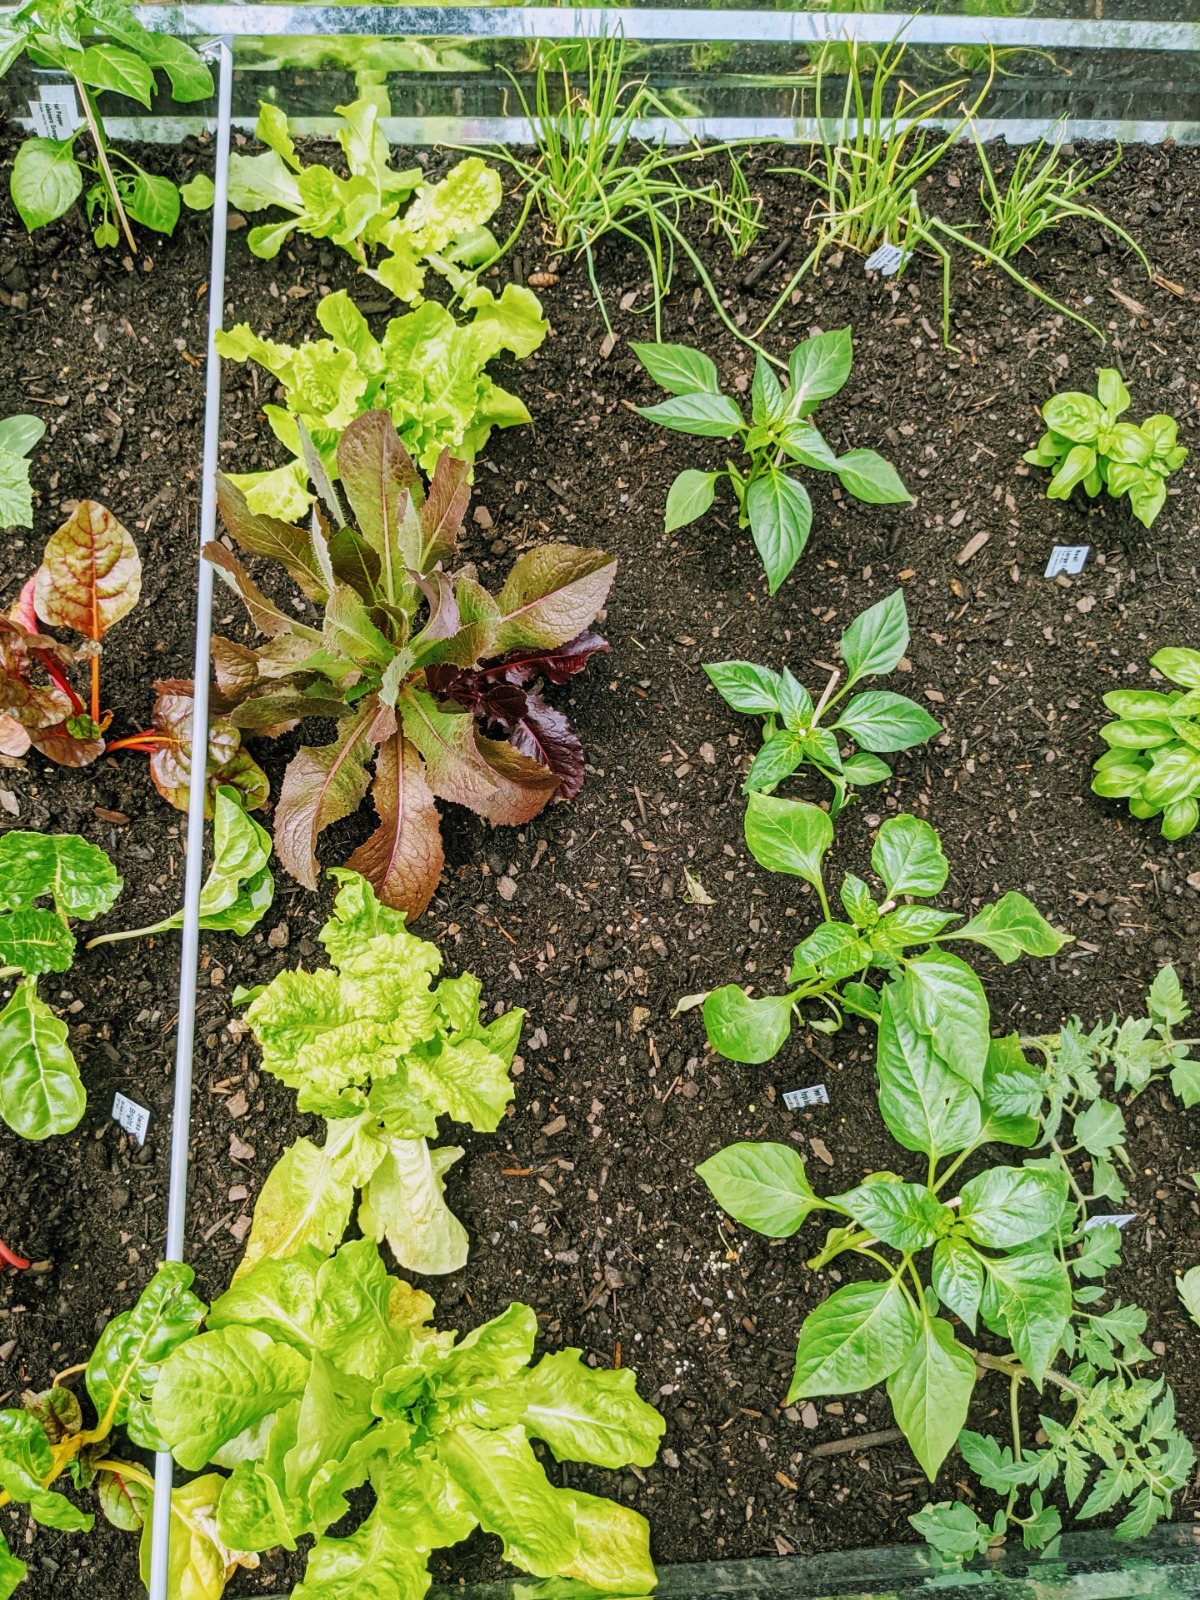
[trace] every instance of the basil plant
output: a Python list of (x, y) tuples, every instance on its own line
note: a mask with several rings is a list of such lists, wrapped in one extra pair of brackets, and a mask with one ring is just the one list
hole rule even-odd
[(1115, 718), (1100, 729), (1100, 736), (1109, 748), (1094, 764), (1093, 792), (1104, 797), (1125, 799), (1133, 816), (1140, 819), (1161, 818), (1160, 833), (1171, 841), (1192, 833), (1200, 820), (1200, 652), (1183, 647), (1162, 648), (1151, 659), (1151, 666), (1177, 688), (1168, 692), (1124, 688), (1106, 693), (1102, 701)]
[(1079, 484), (1092, 499), (1104, 490), (1115, 499), (1127, 494), (1133, 514), (1148, 529), (1164, 506), (1167, 494), (1166, 479), (1186, 461), (1188, 450), (1177, 443), (1177, 422), (1167, 414), (1156, 414), (1139, 425), (1117, 420), (1132, 403), (1129, 392), (1116, 369), (1102, 369), (1098, 375), (1097, 397), (1081, 392), (1064, 392), (1052, 396), (1041, 410), (1048, 430), (1023, 458), (1026, 462), (1054, 470), (1046, 497), (1066, 501)]

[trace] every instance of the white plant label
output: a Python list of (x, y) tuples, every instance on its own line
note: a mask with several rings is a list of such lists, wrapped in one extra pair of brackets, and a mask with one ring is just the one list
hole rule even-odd
[(1077, 575), (1083, 570), (1091, 547), (1083, 544), (1082, 546), (1054, 546), (1045, 573), (1045, 577), (1052, 578), (1060, 574)]
[(1104, 1225), (1111, 1224), (1121, 1230), (1136, 1218), (1136, 1214), (1102, 1214), (1089, 1217), (1084, 1224), (1084, 1233)]
[(113, 1101), (112, 1119), (135, 1139), (140, 1146), (144, 1145), (150, 1117), (149, 1110), (141, 1106), (118, 1091)]
[(901, 246), (884, 242), (864, 263), (864, 272), (879, 271), (884, 277), (895, 275), (905, 262), (906, 254)]
[(784, 1105), (789, 1112), (809, 1105), (830, 1103), (826, 1086), (822, 1083), (808, 1087), (785, 1092), (783, 1096)]
[(60, 140), (69, 136), (84, 122), (79, 112), (75, 88), (71, 85), (44, 85), (40, 92), (40, 98), (29, 102), (29, 109), (36, 134), (45, 138)]

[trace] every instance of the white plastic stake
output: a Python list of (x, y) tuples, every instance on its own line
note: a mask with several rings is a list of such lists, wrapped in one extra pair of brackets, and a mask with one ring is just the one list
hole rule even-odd
[[(204, 876), (204, 812), (207, 782), (206, 759), (193, 759), (190, 780), (167, 1228), (165, 1256), (168, 1261), (182, 1261), (184, 1253), (196, 997), (198, 975), (200, 894)], [(220, 423), (220, 365), (214, 341), (223, 317), (233, 65), (231, 37), (219, 37), (219, 80), (211, 256), (200, 528), (200, 548), (216, 536), (216, 478)], [(211, 563), (198, 559), (192, 732), (192, 750), (206, 751), (207, 741), (213, 578)], [(168, 1592), (169, 1547), (171, 1524), (172, 1456), (166, 1452), (156, 1455), (149, 1600), (178, 1600)]]

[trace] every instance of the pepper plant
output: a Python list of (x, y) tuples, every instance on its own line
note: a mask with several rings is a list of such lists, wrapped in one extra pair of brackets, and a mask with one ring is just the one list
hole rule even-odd
[[(532, 1360), (539, 1319), (531, 1307), (517, 1303), (459, 1339), (428, 1326), (435, 1305), (428, 1295), (388, 1275), (372, 1240), (358, 1238), (326, 1258), (309, 1248), (286, 1261), (263, 1261), (245, 1273), (209, 1309), (206, 1330), (169, 1352), (153, 1391), (153, 1416), (179, 1464), (193, 1472), (217, 1465), (189, 1486), (209, 1541), (172, 1539), (170, 1593), (220, 1597), (220, 1566), (257, 1565), (257, 1553), (314, 1536), (297, 1600), (375, 1593), (390, 1600), (421, 1600), (429, 1586), (428, 1560), (437, 1548), (458, 1543), (478, 1527), (501, 1538), (505, 1557), (527, 1574), (580, 1580), (590, 1592), (643, 1595), (656, 1582), (645, 1519), (614, 1501), (552, 1484), (530, 1441), (542, 1440), (556, 1461), (582, 1461), (613, 1468), (651, 1465), (664, 1429), (663, 1418), (638, 1396), (632, 1371), (589, 1368), (572, 1347)], [(355, 1532), (339, 1536), (328, 1531), (348, 1513), (347, 1495), (369, 1485), (374, 1504)]]
[(812, 520), (812, 504), (806, 487), (783, 468), (787, 463), (833, 473), (849, 495), (870, 504), (908, 504), (912, 499), (893, 467), (874, 451), (857, 448), (837, 457), (811, 419), (821, 401), (837, 393), (847, 381), (853, 361), (850, 326), (803, 339), (789, 355), (787, 384), (780, 382), (767, 358), (758, 353), (751, 392), (751, 419), (747, 423), (737, 402), (721, 392), (716, 366), (708, 356), (682, 345), (634, 343), (630, 346), (653, 380), (669, 391), (672, 398), (650, 407), (637, 407), (639, 414), (673, 431), (710, 438), (738, 438), (750, 461), (743, 471), (732, 460), (720, 471), (685, 470), (676, 477), (666, 498), (665, 531), (669, 533), (698, 519), (711, 508), (719, 479), (728, 477), (737, 501), (740, 527), (748, 527), (763, 562), (770, 594), (775, 593), (806, 547)]
[(1160, 833), (1168, 839), (1179, 839), (1194, 831), (1200, 818), (1200, 652), (1183, 647), (1169, 647), (1157, 651), (1149, 664), (1179, 689), (1166, 692), (1132, 689), (1111, 691), (1102, 696), (1105, 705), (1117, 718), (1100, 729), (1100, 736), (1110, 748), (1094, 764), (1093, 792), (1104, 797), (1127, 799), (1131, 813), (1141, 820), (1161, 815)]
[(476, 155), (457, 163), (440, 182), (428, 182), (422, 166), (398, 171), (389, 164), (389, 145), (378, 124), (378, 107), (366, 98), (333, 109), (341, 122), (335, 133), (349, 173), (345, 179), (318, 162), (305, 166), (297, 154), (286, 114), (270, 102), (260, 102), (256, 137), (269, 148), (258, 156), (230, 155), (229, 202), (243, 212), (282, 208), (291, 217), (250, 229), (247, 242), (253, 255), (272, 260), (294, 232), (329, 240), (347, 252), (367, 275), (409, 304), (420, 303), (427, 268), (434, 268), (460, 292), (474, 280), (470, 269), (491, 260), (500, 247), (486, 224), (502, 202), (503, 192), (499, 174)]
[[(835, 1222), (808, 1268), (864, 1266), (871, 1275), (839, 1286), (804, 1319), (788, 1401), (863, 1391), (885, 1381), (897, 1423), (931, 1482), (955, 1444), (985, 1486), (1008, 1497), (990, 1525), (964, 1502), (930, 1504), (909, 1520), (941, 1553), (957, 1557), (985, 1550), (1019, 1526), (1026, 1548), (1041, 1548), (1060, 1531), (1061, 1516), (1043, 1496), (1059, 1480), (1071, 1505), (1093, 1484), (1078, 1513), (1086, 1519), (1128, 1501), (1119, 1537), (1141, 1535), (1170, 1512), (1172, 1494), (1187, 1482), (1196, 1457), (1177, 1428), (1171, 1391), (1137, 1370), (1153, 1357), (1141, 1342), (1147, 1319), (1141, 1308), (1109, 1298), (1099, 1280), (1120, 1260), (1120, 1228), (1088, 1207), (1114, 1191), (1107, 1179), (1114, 1153), (1123, 1159), (1124, 1124), (1118, 1106), (1101, 1097), (1099, 1081), (1078, 1084), (1069, 1138), (1046, 1072), (1030, 1065), (1018, 1038), (985, 1040), (969, 1074), (953, 1070), (885, 987), (878, 1012), (878, 1099), (882, 1118), (898, 1144), (918, 1158), (918, 1173), (873, 1172), (850, 1191), (822, 1198), (811, 1189), (802, 1160), (789, 1145), (740, 1143), (721, 1150), (697, 1169), (718, 1201), (733, 1218), (772, 1238), (790, 1237), (817, 1211), (831, 1212)], [(1008, 1382), (1011, 1443), (965, 1427), (978, 1381), (996, 1374)], [(1068, 1416), (1042, 1413), (1040, 1449), (1023, 1437), (1020, 1401), (1026, 1383), (1068, 1405)], [(954, 1180), (970, 1157), (996, 1143), (1047, 1152), (1017, 1165), (986, 1165), (960, 1187)], [(978, 1322), (1004, 1347), (980, 1349)], [(1090, 1191), (1085, 1170), (1102, 1179)]]
[[(555, 543), (522, 553), (497, 596), (487, 593), (468, 564), (451, 576), (442, 567), (454, 554), (469, 499), (469, 467), (443, 451), (427, 491), (387, 412), (371, 411), (352, 422), (339, 439), (335, 461), (353, 521), (305, 435), (302, 440), (322, 503), (311, 531), (256, 513), (231, 480), (218, 479), (218, 502), (226, 527), (243, 550), (279, 560), (324, 614), (320, 631), (268, 603), (228, 548), (213, 540), (204, 552), (241, 597), (267, 644), (253, 649), (225, 638), (213, 641), (217, 686), (233, 727), (272, 735), (312, 716), (339, 723), (333, 743), (300, 749), (287, 768), (275, 814), (274, 843), (285, 870), (310, 889), (317, 885), (316, 841), (324, 828), (357, 810), (370, 785), (380, 825), (347, 864), (366, 875), (385, 904), (419, 916), (435, 891), (444, 861), (435, 797), (468, 806), (494, 823), (520, 825), (539, 813), (554, 796), (576, 794), (583, 778), (583, 750), (565, 718), (526, 688), (535, 675), (556, 683), (581, 670), (605, 641), (586, 631), (607, 597), (617, 563), (599, 550)], [(374, 783), (365, 763), (375, 758)]]
[[(70, 919), (90, 921), (110, 910), (123, 885), (106, 853), (81, 837), (14, 830), (0, 836), (0, 978), (19, 976), (21, 981), (0, 1013), (0, 1118), (23, 1139), (38, 1140), (71, 1131), (78, 1123), (86, 1106), (86, 1096), (68, 1040), (68, 1029), (38, 994), (38, 977), (47, 972), (66, 972), (74, 961), (75, 941)], [(52, 902), (52, 911), (37, 903), (46, 898)]]
[(0, 420), (0, 528), (18, 526), (33, 527), (33, 513), (28, 456), (45, 434), (45, 425), (39, 418), (24, 413)]
[(294, 347), (258, 337), (245, 323), (217, 334), (218, 353), (233, 361), (255, 360), (285, 388), (286, 404), (262, 406), (270, 428), (293, 458), (283, 466), (265, 472), (236, 475), (230, 480), (245, 492), (251, 511), (287, 519), (304, 517), (313, 501), (300, 430), (305, 428), (328, 477), (336, 483), (338, 442), (348, 423), (374, 408), (388, 411), (406, 449), (427, 473), (433, 473), (443, 449), (469, 463), (484, 446), (492, 429), (531, 421), (523, 401), (498, 386), (484, 369), (502, 350), (524, 359), (540, 346), (549, 330), (536, 297), (529, 289), (508, 283), (498, 300), (479, 284), (464, 294), (461, 304), (472, 320), (460, 323), (436, 300), (389, 321), (381, 340), (375, 340), (362, 313), (343, 290), (322, 298), (316, 318), (329, 337)]
[(1166, 479), (1186, 461), (1188, 450), (1177, 443), (1177, 421), (1168, 415), (1156, 414), (1139, 425), (1118, 421), (1132, 400), (1118, 370), (1102, 369), (1098, 375), (1097, 398), (1082, 392), (1064, 392), (1052, 396), (1041, 409), (1048, 430), (1023, 458), (1026, 462), (1054, 470), (1046, 497), (1066, 501), (1079, 484), (1092, 499), (1104, 489), (1115, 499), (1127, 494), (1134, 516), (1149, 529), (1166, 502)]
[(326, 1118), (326, 1138), (321, 1148), (303, 1136), (287, 1149), (260, 1192), (239, 1276), (262, 1260), (287, 1258), (308, 1245), (329, 1253), (347, 1230), (357, 1190), (362, 1192), (356, 1220), (363, 1234), (388, 1242), (401, 1266), (424, 1273), (448, 1273), (464, 1266), (468, 1235), (443, 1198), (444, 1174), (464, 1153), (459, 1146), (429, 1148), (441, 1114), (489, 1133), (497, 1128), (513, 1095), (509, 1072), (525, 1012), (510, 1010), (486, 1025), (479, 1023), (480, 982), (468, 973), (431, 984), (442, 963), (437, 947), (407, 931), (404, 914), (380, 905), (365, 878), (344, 869), (332, 869), (338, 888), (333, 915), (320, 934), (334, 969), (286, 970), (265, 987), (252, 991), (246, 1019), (262, 1049), (262, 1067), (297, 1092), (297, 1108)]
[[(12, 200), (30, 232), (65, 214), (84, 191), (85, 173), (92, 175), (84, 199), (96, 246), (117, 245), (122, 234), (131, 253), (138, 253), (130, 219), (162, 234), (172, 235), (180, 213), (180, 192), (167, 177), (150, 174), (127, 156), (109, 147), (96, 101), (98, 90), (134, 98), (149, 111), (156, 88), (155, 70), (165, 71), (173, 99), (184, 103), (205, 100), (213, 94), (212, 75), (199, 54), (182, 39), (148, 30), (138, 21), (129, 0), (24, 0), (0, 19), (0, 76), (24, 53), (35, 67), (57, 69), (70, 75), (85, 121), (62, 138), (27, 137), (17, 152), (10, 178)], [(80, 159), (76, 146), (84, 126), (91, 137), (96, 163)]]
[[(830, 722), (821, 719), (834, 713), (843, 697), (864, 678), (893, 672), (908, 649), (909, 627), (903, 591), (897, 590), (855, 618), (843, 634), (840, 647), (844, 668), (834, 670), (817, 702), (785, 666), (781, 674), (747, 661), (705, 663), (704, 670), (720, 694), (735, 710), (764, 716), (764, 742), (755, 756), (742, 791), (772, 794), (779, 783), (798, 769), (811, 767), (835, 789), (829, 815), (836, 819), (852, 788), (887, 780), (893, 773), (878, 755), (908, 749), (940, 732), (940, 724), (913, 700), (892, 691), (872, 690), (856, 695)], [(840, 742), (848, 737), (862, 747), (859, 752), (844, 757)], [(847, 681), (837, 688), (844, 669)]]
[[(989, 1008), (981, 983), (967, 962), (943, 947), (948, 940), (980, 944), (1007, 965), (1023, 955), (1052, 956), (1070, 939), (1047, 922), (1023, 893), (1011, 891), (981, 908), (958, 928), (959, 914), (911, 902), (935, 895), (943, 888), (950, 872), (935, 829), (907, 813), (890, 817), (880, 826), (871, 855), (872, 868), (884, 886), (880, 899), (859, 876), (846, 873), (838, 894), (848, 920), (834, 919), (824, 883), (822, 861), (834, 838), (830, 814), (807, 803), (752, 792), (745, 816), (745, 838), (757, 862), (771, 870), (799, 876), (815, 888), (823, 919), (795, 948), (786, 993), (751, 998), (735, 983), (679, 1002), (682, 1010), (701, 1003), (709, 1045), (731, 1060), (754, 1064), (769, 1060), (784, 1046), (802, 1004), (817, 1000), (830, 1012), (830, 1019), (805, 1017), (805, 1026), (831, 1032), (841, 1025), (843, 1010), (877, 1021), (885, 1001), (902, 1026), (929, 1044), (949, 1071), (978, 1092), (989, 1033)], [(881, 991), (860, 980), (871, 970), (887, 975)]]

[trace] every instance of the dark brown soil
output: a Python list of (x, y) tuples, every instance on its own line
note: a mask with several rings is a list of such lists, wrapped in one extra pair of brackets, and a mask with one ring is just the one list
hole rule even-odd
[[(1054, 387), (1091, 388), (1100, 364), (1123, 369), (1137, 417), (1167, 409), (1196, 446), (1197, 253), (1188, 228), (1200, 187), (1200, 155), (1134, 148), (1104, 187), (1104, 204), (1143, 241), (1164, 282), (1148, 284), (1135, 261), (1088, 224), (1043, 240), (1033, 271), (1108, 328), (1108, 348), (998, 276), (955, 264), (955, 352), (940, 344), (940, 268), (922, 259), (896, 284), (868, 278), (850, 255), (809, 282), (768, 335), (779, 354), (812, 329), (854, 324), (856, 368), (820, 420), (836, 447), (879, 447), (920, 497), (912, 510), (860, 506), (812, 475), (814, 535), (798, 569), (773, 600), (728, 504), (672, 539), (660, 534), (667, 485), (683, 465), (719, 466), (721, 447), (661, 432), (629, 409), (659, 396), (623, 342), (653, 329), (621, 300), (646, 288), (642, 256), (603, 246), (597, 260), (619, 340), (610, 350), (581, 265), (563, 260), (543, 298), (555, 336), (502, 380), (525, 397), (535, 423), (494, 436), (478, 469), (469, 555), (496, 582), (523, 545), (554, 536), (603, 545), (622, 559), (604, 627), (613, 647), (574, 688), (571, 711), (590, 754), (584, 793), (522, 830), (493, 830), (453, 807), (443, 817), (450, 866), (421, 930), (482, 979), (488, 1004), (529, 1008), (514, 1110), (500, 1137), (471, 1136), (448, 1189), (474, 1240), (466, 1272), (431, 1285), (443, 1322), (466, 1329), (521, 1295), (537, 1308), (547, 1348), (577, 1344), (597, 1363), (630, 1365), (669, 1421), (659, 1465), (621, 1475), (575, 1467), (570, 1481), (634, 1504), (651, 1518), (661, 1562), (869, 1545), (911, 1538), (906, 1514), (966, 1487), (953, 1458), (931, 1492), (904, 1445), (813, 1458), (812, 1445), (892, 1425), (883, 1391), (801, 1413), (783, 1408), (799, 1322), (830, 1286), (803, 1266), (816, 1233), (776, 1248), (723, 1222), (692, 1168), (734, 1138), (792, 1140), (832, 1192), (900, 1161), (873, 1104), (870, 1038), (800, 1034), (767, 1068), (737, 1067), (708, 1053), (698, 1012), (671, 1019), (678, 996), (733, 980), (775, 987), (813, 913), (798, 884), (758, 870), (742, 846), (740, 784), (758, 729), (716, 700), (700, 663), (748, 656), (820, 686), (840, 631), (855, 613), (902, 582), (913, 624), (911, 667), (895, 684), (931, 706), (946, 730), (840, 820), (832, 871), (864, 870), (877, 819), (903, 807), (936, 823), (952, 864), (951, 907), (1019, 887), (1077, 939), (1055, 962), (979, 962), (997, 1027), (1032, 1032), (1137, 1006), (1158, 965), (1172, 960), (1194, 993), (1200, 912), (1195, 838), (1173, 845), (1087, 790), (1105, 688), (1145, 682), (1156, 647), (1196, 642), (1197, 489), (1190, 462), (1150, 535), (1119, 504), (1055, 505), (1019, 456), (1040, 428), (1036, 408)], [(96, 254), (77, 218), (27, 239), (3, 197), (0, 278), (10, 357), (0, 378), (0, 415), (37, 408), (56, 432), (35, 454), (38, 530), (10, 543), (1, 598), (7, 605), (68, 500), (99, 497), (133, 530), (146, 562), (144, 601), (106, 645), (105, 695), (119, 733), (145, 725), (154, 677), (190, 672), (208, 259), (207, 220), (190, 214), (138, 264)], [(90, 953), (42, 992), (67, 1015), (91, 1102), (75, 1135), (34, 1147), (0, 1129), (1, 1236), (39, 1264), (0, 1283), (0, 1399), (85, 1358), (97, 1331), (148, 1279), (163, 1237), (177, 974), (175, 936)], [(190, 1253), (206, 1295), (226, 1284), (261, 1183), (287, 1142), (315, 1128), (228, 1029), (230, 989), (323, 957), (314, 937), (330, 904), (281, 877), (274, 911), (250, 938), (205, 937), (193, 1132)], [(1175, 1101), (1153, 1087), (1130, 1110), (1131, 1224), (1119, 1289), (1145, 1306), (1187, 1432), (1200, 1433), (1200, 1387), (1172, 1277), (1200, 1259), (1200, 1135)], [(4, 825), (79, 831), (111, 851), (127, 884), (109, 925), (139, 925), (176, 908), (182, 895), (181, 819), (157, 798), (141, 758), (124, 755), (74, 773), (33, 758), (0, 773)], [(381, 329), (388, 311), (332, 247), (301, 243), (275, 263), (256, 262), (235, 234), (229, 258), (228, 314), (277, 339), (301, 340), (324, 289), (350, 286)], [(132, 1600), (139, 1592), (134, 1541), (99, 1522), (91, 1537), (39, 1530), (26, 1552), (26, 1517), (6, 1511), (0, 1524), (32, 1567), (25, 1595)], [(270, 387), (253, 369), (230, 367), (222, 432), (224, 464), (246, 471), (281, 459), (258, 411)], [(666, 336), (704, 346), (743, 388), (752, 362), (682, 276), (666, 308)], [(768, 176), (776, 154), (751, 164), (767, 222), (749, 265), (801, 228), (811, 200), (800, 179)], [(746, 293), (723, 245), (701, 245), (734, 314), (755, 325), (786, 280), (786, 261)], [(964, 223), (976, 216), (971, 154), (959, 152), (921, 196), (927, 209)], [(495, 1574), (496, 1541), (479, 1537), (436, 1563), (443, 1580)], [(150, 1138), (138, 1151), (108, 1118), (118, 1087), (153, 1110)], [(232, 1593), (287, 1592), (299, 1559), (271, 1554)], [(1055, 543), (1093, 546), (1082, 576), (1049, 582), (1041, 574)], [(322, 859), (336, 864), (374, 824), (366, 811), (327, 834)], [(781, 1108), (784, 1090), (824, 1081), (831, 1104), (795, 1116)], [(512, 265), (521, 274), (549, 268), (554, 254), (529, 230)], [(258, 749), (276, 787), (291, 745)], [(685, 866), (716, 902), (707, 908), (684, 899)], [(183, 173), (203, 150), (153, 154)], [(980, 1418), (1004, 1397), (982, 1383)]]

